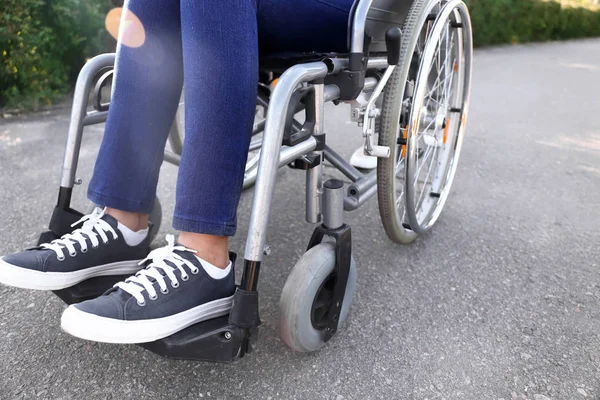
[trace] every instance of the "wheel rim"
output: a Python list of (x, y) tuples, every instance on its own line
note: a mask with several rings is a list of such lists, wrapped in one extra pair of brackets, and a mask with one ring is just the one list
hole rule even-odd
[(336, 278), (336, 274), (330, 274), (322, 283), (315, 296), (311, 309), (311, 322), (314, 328), (318, 330), (323, 330), (327, 328), (328, 319), (334, 293), (333, 291), (335, 286)]
[(431, 228), (439, 216), (448, 195), (456, 169), (462, 143), (462, 137), (467, 115), (472, 49), (470, 25), (467, 8), (462, 1), (454, 0), (443, 5), (435, 21), (426, 23), (423, 28), (422, 49), (418, 45), (415, 57), (419, 57), (420, 63), (405, 132), (406, 137), (406, 155), (404, 173), (406, 185), (404, 194), (406, 215), (410, 228), (418, 233), (423, 233)]

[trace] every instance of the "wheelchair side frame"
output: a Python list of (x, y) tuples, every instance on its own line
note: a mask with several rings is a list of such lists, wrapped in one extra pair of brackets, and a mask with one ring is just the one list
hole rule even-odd
[[(250, 172), (250, 179), (256, 178), (256, 189), (245, 252), (246, 262), (261, 263), (264, 250), (270, 203), (274, 190), (277, 169), (292, 162), (302, 156), (323, 157), (353, 182), (344, 201), (344, 209), (348, 211), (357, 209), (376, 193), (376, 175), (375, 170), (365, 175), (352, 166), (322, 140), (314, 139), (325, 133), (323, 129), (324, 103), (340, 100), (340, 88), (333, 84), (324, 85), (323, 79), (329, 74), (335, 74), (347, 68), (349, 63), (348, 58), (336, 58), (292, 66), (281, 75), (268, 104), (269, 109), (266, 118), (259, 166)], [(60, 183), (59, 197), (57, 206), (66, 209), (70, 207), (72, 188), (81, 181), (75, 178), (84, 126), (106, 122), (108, 111), (87, 111), (87, 104), (94, 78), (102, 71), (114, 66), (115, 53), (98, 55), (88, 61), (80, 72), (75, 89)], [(313, 135), (295, 146), (282, 146), (282, 140), (291, 97), (301, 84), (310, 84), (313, 89), (308, 102), (316, 119)], [(317, 224), (321, 219), (320, 193), (322, 189), (322, 168), (307, 168), (306, 187), (306, 221)], [(164, 160), (176, 166), (181, 162), (182, 139), (178, 124), (174, 122), (169, 135), (169, 141), (172, 151), (165, 150)], [(387, 58), (371, 58), (368, 62), (368, 70), (380, 70), (387, 67)], [(377, 85), (377, 78), (366, 78), (363, 93), (368, 95)]]

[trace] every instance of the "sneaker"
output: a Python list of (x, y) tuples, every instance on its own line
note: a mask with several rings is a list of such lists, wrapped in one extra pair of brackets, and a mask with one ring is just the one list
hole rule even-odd
[(137, 246), (129, 246), (125, 241), (119, 228), (118, 221), (110, 215), (104, 214), (104, 210), (98, 208), (91, 214), (84, 217), (71, 226), (83, 225), (71, 233), (53, 241), (27, 250), (0, 258), (0, 283), (20, 288), (40, 290), (58, 290), (66, 288), (93, 277), (111, 275), (126, 275), (134, 273), (140, 268), (138, 264), (149, 252), (150, 234)]
[(151, 261), (148, 266), (123, 282), (117, 283), (114, 287), (98, 298), (69, 306), (64, 312), (61, 319), (61, 328), (71, 335), (88, 340), (110, 343), (141, 343), (154, 341), (171, 335), (199, 322), (228, 314), (232, 305), (235, 288), (235, 277), (232, 262), (225, 277), (218, 279), (212, 278), (205, 270), (199, 258), (194, 255), (195, 251), (175, 243), (173, 235), (167, 235), (167, 246), (153, 250), (145, 260)]

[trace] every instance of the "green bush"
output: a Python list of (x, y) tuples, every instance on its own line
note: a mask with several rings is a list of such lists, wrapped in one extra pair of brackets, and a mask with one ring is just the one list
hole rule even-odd
[(470, 11), (473, 25), (474, 41), (476, 46), (537, 41), (558, 40), (600, 36), (600, 10), (578, 7), (563, 7), (560, 3), (552, 1), (528, 0), (466, 0)]
[[(69, 90), (86, 58), (104, 51), (114, 50), (114, 44), (106, 33), (104, 27), (104, 17), (111, 6), (109, 0), (0, 0), (0, 107), (31, 109), (56, 101)], [(591, 7), (585, 8), (563, 7), (558, 2), (537, 0), (466, 0), (472, 14), (475, 46), (600, 36), (600, 9)], [(591, 5), (593, 0), (561, 0), (572, 5)]]
[(105, 43), (104, 18), (109, 8), (109, 4), (92, 0), (3, 0), (0, 9), (0, 107), (34, 109), (42, 105), (52, 103), (67, 91), (87, 57), (102, 51)]

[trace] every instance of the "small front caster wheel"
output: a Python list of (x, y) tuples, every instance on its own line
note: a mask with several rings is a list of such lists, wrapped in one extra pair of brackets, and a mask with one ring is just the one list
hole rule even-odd
[[(335, 283), (335, 244), (327, 242), (319, 244), (307, 251), (297, 263), (289, 276), (283, 289), (280, 301), (280, 334), (285, 343), (294, 350), (306, 353), (318, 350), (325, 345), (325, 331)], [(356, 284), (356, 264), (352, 257), (350, 270), (338, 325), (338, 329), (341, 328), (348, 315), (352, 302)]]

